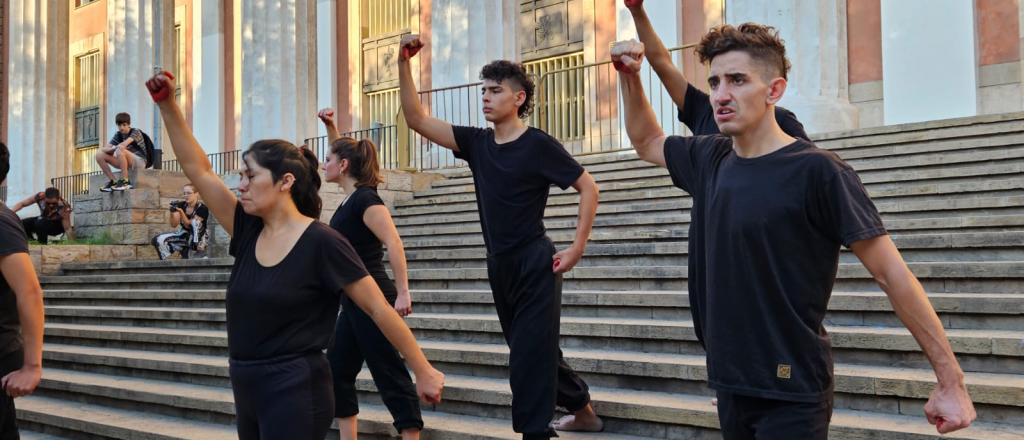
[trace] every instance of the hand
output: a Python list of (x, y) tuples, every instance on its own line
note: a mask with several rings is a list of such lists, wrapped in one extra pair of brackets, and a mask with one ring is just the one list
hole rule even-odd
[(556, 274), (562, 274), (571, 270), (578, 263), (582, 256), (583, 251), (577, 251), (575, 247), (571, 247), (557, 253), (553, 257), (554, 262), (553, 267), (553, 272)]
[(412, 313), (412, 307), (411, 296), (407, 290), (403, 292), (400, 291), (397, 297), (394, 307), (397, 313), (402, 317), (406, 317)]
[(400, 44), (400, 54), (399, 59), (402, 61), (408, 60), (417, 54), (424, 46), (418, 34), (409, 34), (402, 37)]
[(334, 126), (334, 111), (331, 107), (327, 107), (320, 110), (318, 114), (319, 119), (323, 122), (325, 126)]
[(32, 394), (39, 382), (41, 378), (42, 371), (41, 367), (22, 366), (22, 368), (4, 376), (0, 382), (7, 395), (13, 398), (23, 397)]
[(611, 52), (611, 58), (614, 68), (620, 72), (625, 73), (638, 73), (643, 61), (645, 50), (644, 44), (633, 39), (626, 41), (621, 41), (614, 43)]
[(624, 2), (626, 7), (629, 9), (638, 8), (642, 8), (643, 0), (625, 0)]
[(936, 425), (938, 433), (944, 434), (968, 427), (976, 419), (976, 413), (973, 404), (964, 384), (954, 386), (944, 386), (940, 384), (933, 392), (924, 408), (927, 419), (932, 425)]
[(416, 381), (417, 393), (423, 403), (434, 404), (440, 403), (445, 379), (445, 375), (432, 367), (427, 367), (430, 369), (422, 374), (416, 373)]
[(175, 87), (173, 74), (166, 71), (161, 71), (146, 82), (146, 86), (154, 102), (159, 103), (170, 97)]

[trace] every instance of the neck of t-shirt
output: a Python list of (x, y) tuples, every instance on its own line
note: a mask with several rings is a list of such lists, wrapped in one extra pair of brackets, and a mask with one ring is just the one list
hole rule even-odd
[(520, 120), (516, 118), (505, 122), (495, 123), (494, 130), (494, 140), (496, 144), (501, 145), (511, 143), (519, 139), (519, 138), (530, 128)]
[(739, 157), (746, 159), (752, 159), (773, 153), (793, 143), (797, 140), (784, 132), (779, 126), (774, 116), (774, 108), (770, 108), (771, 111), (765, 113), (766, 117), (762, 119), (761, 123), (739, 136), (732, 136), (733, 148)]

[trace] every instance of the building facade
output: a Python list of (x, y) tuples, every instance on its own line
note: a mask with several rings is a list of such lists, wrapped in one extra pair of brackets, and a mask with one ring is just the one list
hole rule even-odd
[[(606, 63), (612, 41), (636, 37), (629, 13), (619, 0), (283, 0), (263, 3), (251, 0), (3, 0), (3, 47), (0, 134), (13, 150), (8, 196), (12, 201), (47, 186), (52, 178), (96, 171), (93, 155), (113, 134), (116, 113), (131, 113), (133, 125), (151, 134), (164, 151), (164, 159), (174, 159), (165, 142), (143, 83), (158, 66), (179, 78), (175, 95), (202, 146), (211, 154), (237, 150), (260, 138), (280, 138), (299, 143), (325, 134), (314, 116), (319, 107), (337, 108), (339, 129), (378, 140), (387, 166), (433, 168), (459, 165), (450, 155), (407, 133), (402, 126), (397, 89), (397, 49), (403, 34), (420, 34), (428, 46), (412, 63), (424, 106), (436, 115), (460, 124), (483, 125), (476, 82), (480, 67), (494, 59), (523, 61), (539, 81), (538, 105), (529, 122), (552, 133), (576, 154), (627, 149), (615, 74)], [(1024, 11), (1019, 0), (648, 0), (645, 5), (659, 35), (693, 83), (703, 88), (705, 72), (692, 55), (692, 46), (710, 26), (754, 21), (778, 27), (794, 66), (783, 105), (793, 110), (812, 133), (1024, 110), (1020, 24)], [(645, 75), (649, 98), (668, 133), (682, 133), (673, 106), (654, 75)]]

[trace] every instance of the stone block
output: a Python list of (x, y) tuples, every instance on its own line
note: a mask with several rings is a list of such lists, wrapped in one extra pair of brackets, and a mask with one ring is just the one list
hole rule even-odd
[(109, 245), (96, 245), (90, 247), (91, 251), (90, 258), (91, 262), (104, 262), (127, 261), (135, 260), (137, 256), (135, 246)]
[(70, 245), (68, 246), (44, 246), (42, 250), (42, 263), (44, 267), (48, 264), (75, 263), (90, 262), (90, 246), (78, 245)]
[(153, 246), (148, 244), (146, 245), (138, 245), (134, 247), (136, 255), (136, 260), (159, 260), (158, 254)]
[(148, 211), (143, 211), (144, 215), (144, 222), (149, 223), (154, 223), (167, 224), (170, 219), (170, 215), (169, 211), (161, 210), (146, 210)]
[(61, 264), (43, 264), (38, 272), (39, 275), (59, 275), (60, 271)]
[(160, 189), (160, 178), (161, 170), (139, 170), (137, 169), (129, 171), (129, 178), (131, 181), (134, 188), (139, 189)]

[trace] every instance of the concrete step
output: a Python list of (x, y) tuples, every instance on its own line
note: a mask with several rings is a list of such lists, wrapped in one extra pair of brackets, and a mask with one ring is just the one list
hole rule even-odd
[(44, 303), (48, 306), (107, 306), (130, 307), (168, 307), (223, 308), (226, 294), (224, 289), (162, 289), (134, 290), (120, 289), (116, 286), (110, 286), (106, 289), (85, 290), (63, 289), (48, 289), (44, 291)]
[(32, 431), (28, 431), (21, 427), (20, 432), (20, 436), (21, 440), (71, 440), (66, 438), (39, 432)]
[(130, 327), (126, 326), (53, 323), (47, 323), (44, 330), (44, 339), (46, 343), (77, 345), (85, 347), (116, 348), (132, 350), (144, 350), (156, 352), (185, 353), (200, 355), (227, 356), (227, 339), (225, 331), (218, 330)]
[[(929, 148), (934, 149), (933, 143), (950, 143), (958, 141), (976, 144), (1019, 134), (1024, 128), (1021, 119), (1024, 114), (1018, 112), (994, 115), (976, 116), (887, 126), (812, 135), (812, 140), (822, 148), (827, 148), (838, 152), (843, 151), (850, 152), (868, 150), (872, 148), (889, 148), (880, 154), (897, 154)], [(963, 145), (955, 145), (953, 149), (963, 149)]]
[(52, 288), (61, 289), (73, 288), (80, 289), (102, 289), (116, 287), (127, 289), (200, 289), (225, 288), (230, 276), (228, 272), (221, 273), (210, 273), (188, 274), (177, 273), (167, 274), (88, 275), (40, 276), (39, 280), (45, 291)]
[(91, 405), (45, 397), (31, 396), (19, 400), (17, 404), (19, 422), (43, 427), (61, 433), (72, 433), (77, 436), (83, 434), (99, 438), (127, 439), (140, 438), (156, 440), (220, 440), (237, 439), (237, 432), (233, 426), (194, 421), (136, 411)]
[(226, 313), (223, 306), (215, 308), (173, 307), (106, 306), (52, 305), (46, 307), (46, 319), (48, 323), (95, 325), (111, 325), (153, 327), (181, 329), (226, 330)]
[(113, 275), (136, 273), (143, 273), (136, 270), (141, 269), (158, 268), (167, 273), (186, 273), (190, 274), (201, 273), (221, 273), (229, 271), (233, 263), (234, 258), (208, 258), (210, 259), (187, 260), (164, 260), (101, 262), (79, 263), (65, 263), (60, 266), (64, 275), (84, 274), (88, 272), (101, 271)]

